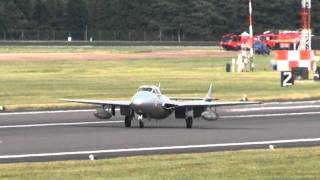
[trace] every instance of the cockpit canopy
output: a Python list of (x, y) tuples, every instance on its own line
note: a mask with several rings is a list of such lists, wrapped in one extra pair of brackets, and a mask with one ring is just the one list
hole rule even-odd
[(138, 90), (138, 92), (144, 92), (142, 91), (149, 92), (150, 92), (154, 94), (160, 95), (161, 93), (159, 88), (155, 86), (141, 86)]

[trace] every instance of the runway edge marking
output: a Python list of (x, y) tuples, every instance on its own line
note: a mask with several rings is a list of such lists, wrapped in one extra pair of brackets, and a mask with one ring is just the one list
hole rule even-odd
[(302, 112), (300, 113), (282, 113), (268, 114), (264, 114), (248, 115), (243, 115), (227, 116), (221, 116), (220, 119), (223, 118), (221, 119), (228, 118), (246, 118), (263, 117), (270, 117), (287, 116), (294, 116), (311, 115), (319, 115), (320, 113), (320, 112)]
[(117, 149), (104, 150), (82, 151), (68, 152), (48, 153), (32, 154), (10, 155), (4, 155), (0, 156), (0, 159), (13, 159), (26, 158), (47, 157), (59, 156), (78, 155), (96, 154), (109, 153), (116, 153), (135, 152), (152, 151), (171, 150), (192, 149), (209, 148), (226, 147), (247, 146), (261, 145), (280, 144), (300, 143), (315, 142), (320, 142), (320, 138), (312, 138), (308, 139), (303, 139), (281, 140), (266, 141), (254, 142), (233, 143), (215, 144), (195, 145), (177, 146), (157, 147), (139, 148)]
[(37, 124), (21, 125), (12, 125), (4, 126), (0, 126), (0, 129), (15, 128), (25, 128), (40, 127), (44, 127), (61, 126), (65, 126), (82, 125), (99, 124), (107, 124), (118, 123), (122, 123), (125, 121), (106, 121), (108, 122), (100, 121), (97, 121), (93, 122), (83, 122), (67, 123), (58, 123), (42, 124)]
[(84, 110), (65, 110), (49, 111), (41, 111), (25, 112), (18, 112), (4, 113), (0, 113), (0, 116), (4, 116), (21, 115), (29, 115), (46, 114), (52, 114), (65, 113), (69, 113), (86, 112), (93, 112), (96, 110), (91, 109), (88, 109)]
[(263, 104), (267, 105), (274, 105), (272, 104), (279, 105), (284, 105), (299, 104), (313, 104), (320, 103), (320, 100), (312, 100), (308, 101), (293, 101), (289, 102), (291, 101), (287, 102), (283, 101), (284, 102), (267, 102)]
[(307, 109), (313, 109), (320, 108), (320, 105), (304, 105), (300, 106), (293, 106), (285, 107), (281, 106), (267, 107), (261, 107), (245, 108), (241, 108), (227, 110), (230, 112), (247, 112), (258, 111), (262, 111), (279, 110), (290, 110)]

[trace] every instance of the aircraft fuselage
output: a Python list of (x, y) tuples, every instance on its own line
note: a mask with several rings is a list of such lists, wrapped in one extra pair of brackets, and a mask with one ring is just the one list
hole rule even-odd
[(133, 97), (131, 101), (131, 107), (135, 112), (137, 114), (146, 116), (147, 118), (156, 119), (164, 119), (171, 115), (173, 111), (166, 109), (162, 106), (164, 103), (169, 101), (169, 98), (163, 95), (159, 94), (155, 94), (151, 92), (145, 91), (140, 91), (142, 92), (137, 92)]

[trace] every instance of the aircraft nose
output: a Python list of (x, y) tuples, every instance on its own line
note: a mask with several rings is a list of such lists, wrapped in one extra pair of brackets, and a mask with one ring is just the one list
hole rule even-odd
[(138, 113), (149, 113), (147, 112), (149, 108), (150, 108), (152, 104), (152, 100), (148, 95), (144, 94), (138, 94), (140, 95), (136, 95), (133, 99), (131, 105), (135, 112), (136, 111)]
[(133, 99), (132, 104), (134, 107), (143, 105), (144, 103), (145, 105), (145, 100), (143, 98), (137, 97)]

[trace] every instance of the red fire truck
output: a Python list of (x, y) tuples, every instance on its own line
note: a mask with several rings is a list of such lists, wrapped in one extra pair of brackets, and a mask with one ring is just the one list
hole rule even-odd
[(300, 39), (300, 32), (296, 31), (280, 31), (275, 33), (271, 32), (267, 32), (257, 36), (255, 37), (265, 44), (271, 49), (280, 50), (282, 49), (291, 50), (298, 47)]
[(250, 37), (248, 35), (244, 34), (240, 35), (232, 34), (227, 34), (223, 36), (220, 42), (221, 47), (226, 50), (239, 50), (241, 49), (241, 45), (247, 43)]
[[(299, 44), (300, 38), (300, 32), (296, 31), (280, 31), (276, 32), (266, 32), (260, 35), (258, 35), (254, 36), (254, 41), (259, 41), (266, 45), (269, 49), (279, 50), (284, 49), (290, 50), (291, 49), (297, 48)], [(232, 34), (227, 34), (223, 36), (221, 42), (220, 40), (220, 45), (226, 50), (240, 50), (242, 44), (248, 44), (249, 39), (250, 37), (245, 33), (244, 33), (240, 35)]]

